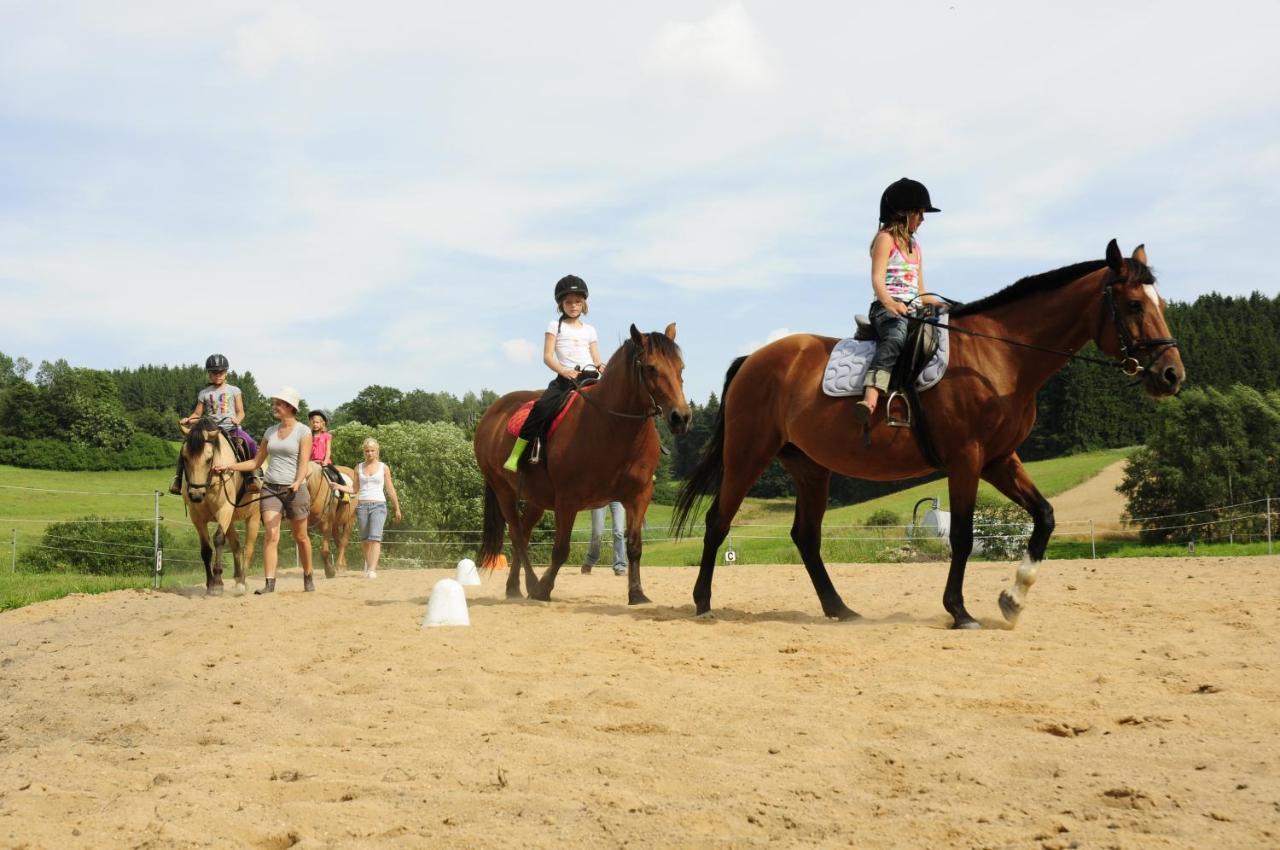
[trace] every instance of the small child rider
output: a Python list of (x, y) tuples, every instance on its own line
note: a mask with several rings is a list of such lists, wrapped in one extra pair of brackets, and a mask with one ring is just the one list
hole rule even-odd
[(328, 431), (328, 417), (326, 412), (319, 409), (309, 411), (307, 415), (312, 433), (312, 447), (310, 460), (319, 464), (325, 476), (331, 481), (338, 484), (344, 484), (341, 474), (333, 463), (331, 453), (331, 442), (332, 436)]
[(598, 337), (595, 328), (580, 319), (587, 314), (588, 286), (579, 276), (567, 275), (557, 282), (554, 293), (560, 316), (549, 323), (544, 336), (544, 364), (557, 375), (530, 411), (504, 467), (508, 471), (517, 472), (519, 460), (529, 441), (542, 435), (551, 421), (562, 408), (567, 395), (575, 386), (575, 380), (583, 370), (593, 369), (602, 374), (604, 369), (598, 349)]
[[(245, 459), (257, 455), (257, 445), (251, 436), (239, 426), (245, 416), (243, 395), (239, 387), (225, 383), (229, 366), (227, 358), (221, 354), (212, 354), (205, 360), (209, 385), (199, 391), (196, 404), (191, 415), (180, 420), (180, 424), (186, 425), (196, 423), (207, 416), (226, 434), (236, 450), (240, 451), (237, 440), (243, 441), (243, 450)], [(177, 495), (182, 493), (183, 461), (179, 456), (176, 474), (170, 488), (170, 493)]]

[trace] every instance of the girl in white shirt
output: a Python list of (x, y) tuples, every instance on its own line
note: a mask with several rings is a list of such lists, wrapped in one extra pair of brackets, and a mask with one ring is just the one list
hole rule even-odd
[(589, 369), (602, 373), (604, 368), (598, 349), (598, 338), (594, 327), (581, 320), (588, 311), (587, 303), (588, 289), (582, 278), (568, 274), (555, 284), (555, 297), (561, 316), (549, 323), (544, 340), (544, 363), (557, 375), (532, 408), (504, 468), (513, 472), (517, 471), (519, 461), (529, 441), (541, 435), (562, 407), (566, 395), (574, 388), (576, 379), (581, 371)]

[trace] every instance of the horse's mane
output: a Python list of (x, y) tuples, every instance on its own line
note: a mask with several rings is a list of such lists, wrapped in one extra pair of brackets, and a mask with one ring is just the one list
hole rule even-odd
[(198, 455), (202, 452), (206, 441), (203, 430), (198, 424), (190, 429), (184, 439), (186, 454), (193, 457)]
[[(679, 346), (662, 332), (655, 331), (643, 334), (647, 339), (651, 348), (658, 353), (669, 358), (674, 358), (682, 360), (682, 354)], [(623, 349), (628, 357), (635, 356), (637, 346), (629, 337), (624, 343)]]
[[(1026, 277), (989, 296), (957, 306), (950, 311), (951, 316), (956, 317), (979, 313), (1012, 303), (1032, 294), (1055, 290), (1107, 265), (1106, 260), (1093, 260), (1078, 263), (1040, 274)], [(1140, 284), (1155, 283), (1155, 278), (1149, 267), (1133, 259), (1127, 261), (1131, 281)]]

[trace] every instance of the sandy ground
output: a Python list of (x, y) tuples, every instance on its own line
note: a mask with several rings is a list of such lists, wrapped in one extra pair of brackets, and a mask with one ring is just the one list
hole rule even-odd
[(866, 616), (856, 624), (825, 621), (802, 567), (738, 567), (719, 570), (713, 620), (691, 619), (691, 568), (647, 569), (644, 584), (655, 605), (626, 607), (624, 581), (606, 572), (564, 574), (552, 604), (504, 601), (499, 575), (470, 590), (471, 628), (420, 629), (429, 590), (443, 571), (384, 571), (375, 582), (343, 575), (304, 595), (298, 574), (286, 574), (275, 597), (203, 599), (191, 590), (74, 597), (0, 614), (0, 847), (458, 847), (1259, 848), (1280, 846), (1279, 557), (1049, 562), (1015, 631), (999, 621), (995, 596), (1013, 572), (1008, 565), (975, 565), (969, 572), (969, 605), (988, 630), (949, 632), (940, 604), (943, 565), (841, 566), (832, 571), (845, 600)]
[(1126, 505), (1124, 497), (1114, 489), (1122, 482), (1127, 460), (1122, 460), (1103, 469), (1093, 477), (1079, 485), (1050, 499), (1060, 534), (1080, 535), (1088, 533), (1088, 522), (1091, 518), (1095, 524), (1095, 529), (1102, 537), (1108, 530), (1123, 529), (1122, 518)]

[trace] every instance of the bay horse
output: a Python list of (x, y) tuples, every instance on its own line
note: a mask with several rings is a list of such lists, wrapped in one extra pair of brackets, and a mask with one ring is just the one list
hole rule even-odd
[[(1016, 452), (1034, 426), (1038, 389), (1091, 339), (1155, 398), (1177, 393), (1186, 373), (1164, 318), (1164, 306), (1142, 245), (1126, 260), (1112, 239), (1104, 260), (1083, 262), (1023, 279), (995, 294), (950, 311), (950, 362), (941, 383), (919, 397), (929, 437), (949, 481), (951, 562), (942, 601), (956, 628), (981, 628), (966, 609), (963, 594), (965, 567), (973, 546), (973, 516), (979, 478), (1032, 514), (1033, 530), (1012, 588), (1001, 592), (998, 602), (1005, 619), (1016, 623), (1054, 527), (1053, 508), (1033, 484)], [(856, 619), (834, 588), (819, 552), (831, 472), (872, 480), (898, 480), (932, 473), (912, 429), (885, 427), (883, 403), (870, 421), (870, 447), (855, 423), (851, 400), (825, 396), (821, 376), (837, 339), (800, 333), (779, 340), (735, 361), (728, 370), (714, 432), (697, 467), (679, 493), (672, 522), (676, 535), (686, 528), (691, 510), (703, 495), (711, 495), (699, 574), (693, 592), (696, 616), (709, 615), (715, 557), (748, 490), (775, 456), (795, 479), (797, 498), (791, 534), (828, 618)]]
[[(516, 475), (502, 469), (516, 439), (506, 432), (508, 419), (523, 404), (540, 396), (538, 391), (516, 391), (503, 396), (489, 407), (478, 422), (473, 447), (485, 483), (483, 530), (477, 563), (487, 564), (501, 552), (505, 530), (509, 529), (513, 552), (506, 588), (507, 598), (520, 598), (520, 578), (522, 569), (529, 598), (549, 600), (559, 570), (568, 557), (573, 526), (578, 511), (620, 500), (625, 507), (629, 605), (649, 602), (641, 586), (642, 523), (650, 502), (661, 449), (655, 419), (662, 415), (674, 434), (686, 432), (692, 415), (683, 392), (683, 363), (673, 322), (663, 332), (642, 333), (632, 324), (629, 337), (608, 360), (599, 382), (579, 394), (543, 451), (541, 462), (533, 466), (523, 459)], [(546, 510), (554, 510), (557, 525), (550, 566), (539, 582), (527, 554), (531, 533)]]
[[(206, 593), (211, 596), (220, 596), (223, 591), (222, 547), (229, 540), (235, 567), (235, 589), (238, 594), (246, 591), (246, 574), (252, 558), (260, 525), (260, 508), (256, 501), (261, 486), (252, 478), (238, 505), (237, 501), (245, 473), (229, 471), (213, 473), (212, 466), (228, 466), (238, 460), (229, 440), (211, 419), (204, 418), (194, 426), (180, 425), (184, 438), (181, 450), (186, 485), (183, 494), (188, 513), (201, 541), (201, 556), (206, 572)], [(242, 547), (234, 522), (245, 522), (245, 540)], [(208, 526), (212, 522), (218, 523), (211, 547)]]
[[(326, 578), (336, 577), (337, 568), (347, 569), (346, 550), (356, 518), (355, 510), (356, 500), (355, 496), (343, 502), (332, 489), (320, 464), (310, 461), (306, 481), (311, 498), (308, 520), (308, 529), (316, 531), (321, 539), (321, 552)], [(354, 468), (338, 466), (338, 470), (352, 482), (356, 481)], [(336, 562), (330, 544), (336, 549)]]

